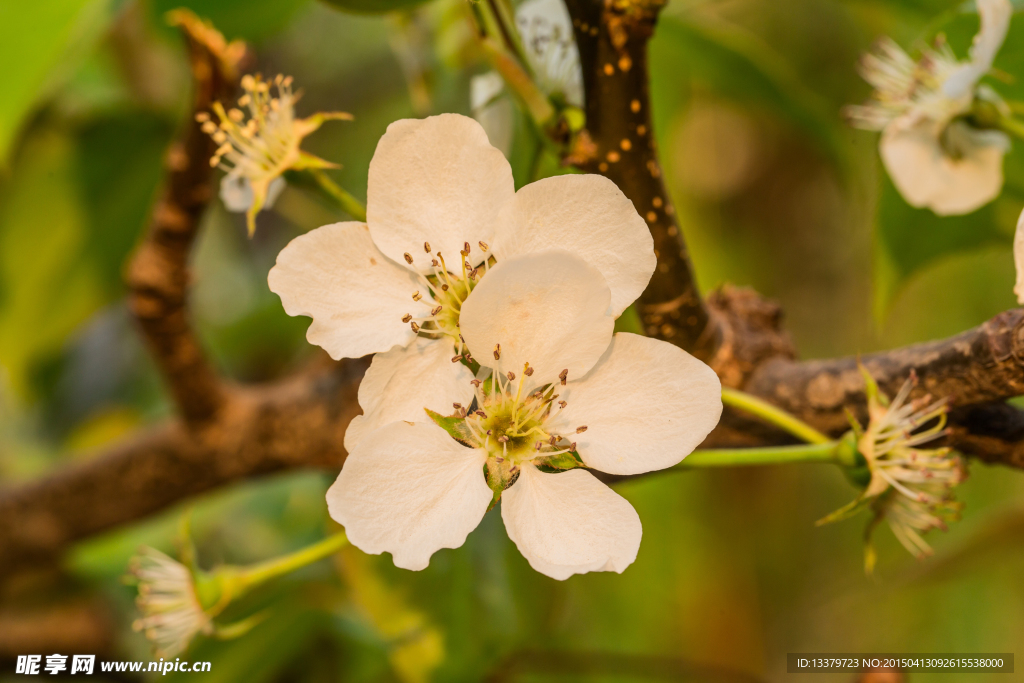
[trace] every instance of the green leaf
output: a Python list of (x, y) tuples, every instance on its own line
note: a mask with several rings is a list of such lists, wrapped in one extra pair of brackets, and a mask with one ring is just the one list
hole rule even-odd
[(700, 81), (702, 85), (736, 101), (767, 106), (810, 135), (827, 155), (842, 169), (848, 165), (848, 153), (842, 138), (842, 125), (837, 111), (826, 100), (802, 83), (790, 65), (774, 51), (754, 36), (736, 27), (684, 20), (674, 17), (664, 17), (659, 23), (655, 37), (651, 44), (652, 80), (656, 110), (663, 101), (670, 111), (676, 108), (671, 100), (679, 98), (681, 76)]
[(409, 9), (425, 3), (429, 0), (322, 0), (326, 4), (341, 11), (364, 14), (380, 14)]
[(311, 0), (153, 0), (152, 5), (155, 16), (155, 23), (162, 24), (165, 12), (182, 7), (192, 10), (200, 17), (211, 22), (229, 40), (239, 38), (249, 41), (260, 41), (280, 32), (300, 10), (310, 4)]
[(4, 93), (0, 100), (0, 166), (5, 166), (11, 144), (32, 108), (46, 92), (77, 65), (77, 57), (90, 46), (110, 17), (115, 3), (111, 0), (40, 0), (31, 2), (6, 1), (0, 4), (0, 64), (5, 65)]

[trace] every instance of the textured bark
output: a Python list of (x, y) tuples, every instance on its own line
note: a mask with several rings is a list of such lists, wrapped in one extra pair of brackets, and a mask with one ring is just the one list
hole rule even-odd
[(657, 257), (657, 268), (637, 307), (647, 334), (675, 344), (706, 360), (718, 345), (718, 331), (700, 295), (685, 244), (664, 184), (653, 137), (649, 92), (647, 45), (663, 3), (656, 0), (605, 3), (598, 0), (567, 0), (581, 57), (586, 97), (586, 130), (580, 134), (569, 161), (584, 170), (608, 176), (632, 200), (637, 211), (649, 224)]

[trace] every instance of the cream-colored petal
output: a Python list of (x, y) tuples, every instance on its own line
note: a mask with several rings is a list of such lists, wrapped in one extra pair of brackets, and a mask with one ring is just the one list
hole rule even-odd
[[(897, 188), (911, 206), (928, 208), (940, 215), (956, 215), (968, 213), (988, 203), (1000, 193), (1003, 183), (1002, 161), (1009, 146), (1009, 139), (999, 131), (979, 131), (961, 122), (953, 122), (947, 127), (927, 119), (918, 121), (905, 117), (892, 122), (883, 132), (880, 142), (880, 151), (883, 163)], [(947, 148), (956, 149), (959, 158), (953, 159), (940, 142), (940, 135)]]
[(470, 260), (475, 264), (485, 260), (477, 242), (491, 243), (496, 211), (515, 195), (511, 168), (502, 153), (491, 145), (483, 128), (471, 118), (455, 114), (443, 114), (420, 120), (405, 119), (392, 123), (380, 141), (369, 167), (367, 203), (367, 222), (374, 240), (381, 251), (400, 264), (407, 252), (414, 260), (414, 267), (423, 273), (431, 272), (431, 255), (424, 252), (424, 242), (430, 243), (432, 252), (441, 252), (452, 270), (458, 270), (459, 252), (467, 241), (471, 246)]
[(494, 238), (494, 252), (499, 261), (519, 255), (558, 249), (568, 251), (585, 260), (602, 274), (611, 291), (611, 314), (617, 318), (646, 288), (656, 266), (652, 237), (645, 221), (637, 212), (633, 204), (612, 181), (603, 176), (570, 174), (547, 178), (522, 187), (500, 213)]
[(642, 535), (642, 525), (636, 512), (628, 502), (585, 470), (577, 469), (555, 474), (544, 473), (527, 464), (522, 469), (519, 478), (502, 496), (502, 517), (509, 536), (534, 569), (557, 580), (564, 580), (574, 574), (596, 571), (613, 571), (620, 573), (636, 559)]
[(327, 225), (295, 238), (280, 253), (268, 279), (270, 289), (280, 296), (285, 310), (291, 316), (312, 316), (313, 321), (307, 332), (308, 342), (321, 346), (335, 359), (360, 357), (370, 353), (386, 351), (397, 345), (406, 345), (416, 336), (402, 318), (406, 314), (425, 315), (425, 304), (412, 301), (412, 293), (422, 288), (413, 273), (389, 260), (375, 247), (365, 224), (354, 222)]
[(463, 447), (439, 427), (431, 423), (412, 424), (397, 422), (378, 429), (365, 436), (348, 456), (340, 474), (327, 493), (328, 508), (332, 518), (343, 525), (352, 544), (370, 554), (391, 553), (397, 567), (419, 571), (426, 567), (432, 554), (441, 548), (458, 548), (480, 521), (493, 497), (483, 475), (484, 451)]
[(537, 77), (540, 88), (548, 95), (561, 94), (569, 104), (580, 108), (584, 107), (582, 69), (569, 13), (563, 0), (527, 0), (516, 8), (516, 21), (529, 62)]
[(1013, 10), (1010, 0), (977, 0), (977, 7), (980, 18), (980, 29), (973, 42), (970, 53), (970, 61), (963, 64), (952, 73), (943, 84), (943, 94), (950, 98), (957, 99), (969, 94), (979, 79), (991, 69), (993, 62), (1006, 37)]
[(1016, 269), (1016, 283), (1014, 289), (1019, 304), (1024, 305), (1024, 212), (1022, 212), (1017, 224), (1014, 241), (1014, 257)]
[(453, 403), (457, 402), (468, 408), (474, 396), (474, 388), (470, 383), (474, 378), (472, 371), (461, 363), (451, 363), (455, 348), (448, 338), (436, 340), (419, 338), (407, 347), (396, 347), (387, 352), (376, 354), (359, 387), (358, 400), (365, 414), (353, 431), (351, 425), (345, 436), (345, 449), (351, 451), (362, 436), (386, 424), (398, 421), (421, 422), (428, 421), (425, 407), (446, 416), (453, 412)]
[(473, 77), (470, 81), (470, 104), (473, 118), (479, 122), (485, 131), (491, 144), (498, 149), (507, 157), (511, 150), (515, 112), (511, 101), (504, 91), (504, 81), (497, 72), (492, 71), (485, 74)]
[[(233, 212), (245, 212), (251, 207), (254, 200), (254, 195), (250, 180), (236, 173), (228, 173), (222, 178), (220, 186), (220, 196), (226, 208)], [(277, 177), (269, 184), (266, 197), (262, 210), (270, 209), (286, 186), (283, 178)]]
[[(526, 362), (535, 370), (524, 388), (554, 382), (564, 368), (570, 378), (580, 377), (590, 370), (607, 348), (611, 340), (614, 321), (608, 313), (610, 297), (608, 286), (600, 272), (575, 255), (564, 251), (547, 251), (499, 261), (483, 278), (462, 306), (460, 317), (460, 329), (472, 356), (484, 366), (496, 368), (502, 373), (511, 371), (521, 379)], [(500, 343), (500, 360), (494, 360), (493, 350)]]
[[(586, 376), (568, 384), (560, 392), (565, 408), (556, 409), (548, 423), (548, 432), (563, 434), (577, 443), (577, 451), (588, 466), (611, 474), (632, 475), (671, 467), (679, 462), (702, 442), (719, 421), (722, 412), (721, 383), (714, 370), (673, 344), (628, 333), (618, 333), (604, 356)], [(580, 426), (588, 427), (582, 434), (574, 431)]]

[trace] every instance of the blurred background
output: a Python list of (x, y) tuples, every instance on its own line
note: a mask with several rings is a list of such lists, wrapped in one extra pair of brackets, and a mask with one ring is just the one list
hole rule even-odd
[[(812, 523), (856, 495), (838, 470), (813, 465), (663, 474), (616, 486), (640, 513), (645, 533), (638, 560), (623, 574), (589, 574), (558, 583), (532, 571), (506, 535), (495, 509), (459, 550), (441, 550), (422, 573), (395, 570), (389, 559), (349, 550), (258, 591), (231, 609), (239, 618), (267, 607), (270, 618), (238, 641), (197, 640), (186, 658), (213, 662), (203, 681), (634, 681), (664, 674), (664, 658), (751, 674), (764, 681), (784, 681), (786, 652), (1008, 652), (1024, 640), (1024, 474), (973, 463), (970, 479), (958, 489), (965, 517), (946, 534), (930, 534), (937, 557), (918, 564), (881, 528), (877, 575), (865, 578), (862, 565), (863, 518), (816, 529)], [(255, 49), (259, 72), (295, 76), (301, 117), (319, 110), (348, 110), (355, 122), (328, 124), (305, 143), (307, 150), (343, 165), (332, 177), (362, 199), (375, 143), (393, 119), (444, 112), (469, 113), (469, 78), (488, 70), (472, 38), (465, 0), (438, 0), (390, 14), (356, 14), (311, 0), (39, 0), (0, 6), (0, 60), (6, 74), (0, 104), (0, 485), (9, 486), (67, 466), (173, 410), (124, 305), (123, 266), (142, 233), (160, 181), (163, 152), (188, 113), (189, 85), (184, 45), (162, 16), (182, 4)], [(1001, 198), (969, 215), (945, 219), (907, 206), (878, 163), (877, 135), (846, 128), (839, 109), (868, 97), (869, 88), (854, 71), (858, 56), (883, 34), (908, 47), (943, 30), (958, 56), (964, 56), (979, 22), (970, 2), (925, 0), (670, 0), (651, 45), (655, 131), (667, 180), (704, 291), (726, 283), (749, 286), (781, 302), (804, 358), (852, 354), (954, 334), (1013, 306), (1012, 231), (1024, 200), (1024, 149), (1009, 153)], [(13, 676), (13, 658), (54, 619), (102, 658), (148, 660), (149, 644), (132, 630), (134, 589), (120, 582), (129, 558), (142, 543), (172, 552), (178, 519), (190, 507), (201, 565), (258, 561), (312, 543), (331, 528), (323, 497), (336, 472), (298, 472), (226, 488), (73, 548), (57, 588), (6, 587), (0, 595), (0, 680)], [(293, 371), (315, 352), (303, 339), (308, 320), (288, 318), (265, 282), (278, 251), (294, 236), (343, 217), (316, 195), (290, 185), (247, 240), (243, 216), (210, 206), (195, 253), (192, 308), (205, 345), (225, 374), (244, 382), (271, 379)], [(1008, 74), (998, 90), (1009, 99), (1024, 100), (1024, 16), (1017, 15), (995, 66)], [(530, 181), (525, 124), (519, 121), (511, 155), (518, 186)], [(601, 663), (602, 672), (572, 672), (579, 658)], [(968, 679), (956, 674), (918, 674), (935, 683)], [(854, 676), (819, 674), (815, 681), (850, 681)], [(1009, 680), (994, 673), (971, 681)]]

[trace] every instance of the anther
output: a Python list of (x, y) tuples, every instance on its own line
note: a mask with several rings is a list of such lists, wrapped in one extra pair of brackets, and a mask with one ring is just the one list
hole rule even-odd
[(576, 451), (577, 444), (576, 442), (572, 442), (569, 449), (571, 451)]
[(417, 291), (412, 295), (412, 299), (415, 301), (419, 301), (423, 298), (419, 291)]
[(429, 242), (424, 242), (424, 251), (429, 254), (431, 252), (431, 248)]
[(537, 452), (541, 451), (541, 450), (543, 446), (543, 442), (538, 440), (535, 444), (535, 449)]
[(420, 330), (420, 326), (415, 322), (411, 322), (411, 327), (414, 332), (414, 333), (418, 333)]
[(565, 400), (558, 401), (558, 402), (560, 409), (562, 409), (566, 407), (567, 403)]
[(469, 242), (468, 241), (464, 243), (463, 251), (465, 253), (462, 255), (467, 255), (470, 253), (471, 249)]
[(509, 441), (509, 437), (505, 435), (501, 435), (497, 440), (502, 443), (506, 443)]
[(475, 379), (470, 382), (474, 387), (479, 387), (482, 385), (482, 381), (478, 379)]
[(534, 368), (528, 365), (527, 365), (524, 370), (524, 375), (528, 376), (532, 376), (534, 373)]
[(554, 446), (559, 438), (553, 435), (548, 440), (549, 445)]
[(411, 314), (405, 314), (407, 315), (403, 316), (402, 321), (404, 323), (409, 323), (412, 319), (412, 318)]
[(461, 360), (463, 356), (461, 355), (457, 355), (453, 357), (452, 357), (451, 361), (452, 363), (456, 363), (460, 361)]
[(562, 386), (566, 385), (567, 379), (568, 369), (563, 369), (559, 375), (560, 382)]
[(454, 409), (456, 410), (460, 410), (463, 408), (462, 407), (461, 403), (456, 402), (452, 404)]
[(486, 242), (480, 241), (478, 244), (482, 251), (487, 252), (489, 248)]
[(460, 334), (459, 333), (459, 338), (462, 343), (465, 344), (465, 342), (464, 337)]
[(442, 307), (443, 306), (439, 305), (432, 309), (431, 310), (431, 314), (432, 316), (436, 316), (442, 309)]
[(513, 381), (516, 377), (514, 372), (508, 370), (507, 375), (509, 381)]
[(436, 258), (431, 260), (431, 264), (433, 267), (437, 267), (440, 265)]
[(442, 284), (441, 287), (442, 291), (448, 292), (447, 291), (449, 290), (449, 286), (446, 284)]
[(413, 263), (413, 257), (407, 252), (403, 254), (406, 261), (409, 265)]
[(500, 343), (497, 343), (494, 348), (493, 355), (495, 360), (500, 360)]
[(578, 434), (583, 433), (587, 431), (588, 427), (584, 425), (584, 426), (577, 427), (576, 432)]
[(482, 418), (486, 418), (487, 414), (482, 410), (477, 410), (473, 412), (475, 413), (474, 414)]
[(475, 361), (474, 360), (472, 356), (466, 353), (465, 358), (468, 361), (466, 362), (472, 363)]

